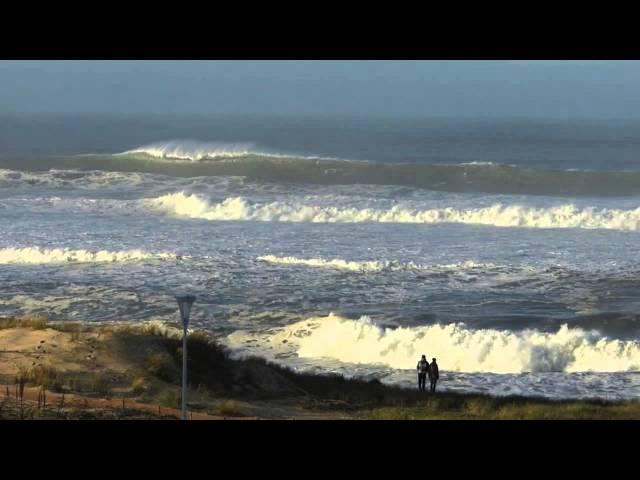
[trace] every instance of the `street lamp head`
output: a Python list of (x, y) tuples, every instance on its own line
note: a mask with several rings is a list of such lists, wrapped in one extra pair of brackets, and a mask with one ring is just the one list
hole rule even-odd
[(196, 297), (192, 295), (182, 295), (176, 297), (179, 307), (183, 324), (185, 328), (188, 326), (189, 320), (190, 311), (192, 306), (196, 299)]

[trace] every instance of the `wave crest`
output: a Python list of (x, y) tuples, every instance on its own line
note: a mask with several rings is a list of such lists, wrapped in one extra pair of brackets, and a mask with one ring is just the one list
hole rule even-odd
[(119, 155), (143, 154), (154, 158), (180, 160), (197, 161), (244, 157), (250, 155), (267, 155), (269, 154), (257, 152), (253, 143), (241, 143), (201, 142), (189, 140), (173, 140), (175, 141), (161, 142), (154, 143), (123, 152)]
[(151, 253), (140, 250), (112, 251), (102, 250), (98, 251), (78, 250), (74, 250), (63, 248), (58, 248), (50, 249), (34, 247), (26, 247), (24, 248), (8, 248), (0, 249), (0, 264), (48, 264), (77, 262), (81, 263), (88, 262), (116, 262), (137, 261), (151, 259), (171, 259), (176, 258), (176, 254), (163, 252), (159, 253)]
[(537, 208), (518, 205), (495, 204), (488, 207), (469, 209), (449, 207), (445, 208), (425, 209), (408, 208), (398, 204), (388, 209), (352, 208), (329, 206), (306, 205), (298, 202), (289, 202), (251, 203), (243, 197), (229, 197), (218, 203), (212, 203), (202, 195), (180, 192), (146, 200), (146, 206), (167, 214), (180, 217), (222, 221), (229, 220), (329, 223), (357, 223), (366, 222), (436, 224), (448, 223), (471, 224), (501, 227), (602, 229), (630, 231), (640, 231), (640, 208), (628, 210), (587, 207), (579, 208), (572, 204), (568, 204), (545, 208)]
[(467, 261), (454, 264), (433, 265), (419, 264), (412, 262), (374, 261), (351, 261), (340, 259), (325, 259), (319, 258), (305, 259), (294, 257), (280, 257), (272, 255), (265, 255), (257, 258), (257, 260), (275, 264), (292, 265), (301, 265), (320, 268), (330, 268), (360, 272), (380, 272), (388, 270), (394, 271), (399, 270), (404, 271), (408, 270), (423, 271), (452, 270), (496, 267), (492, 264), (481, 264), (471, 261)]

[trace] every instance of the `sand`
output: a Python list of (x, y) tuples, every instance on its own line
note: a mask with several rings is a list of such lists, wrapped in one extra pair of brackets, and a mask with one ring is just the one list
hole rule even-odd
[[(19, 405), (14, 402), (18, 388), (15, 379), (20, 372), (37, 367), (54, 368), (62, 374), (86, 378), (97, 375), (107, 376), (115, 385), (111, 398), (98, 398), (77, 393), (46, 391), (47, 408), (53, 409), (52, 417), (75, 418), (74, 409), (93, 411), (97, 409), (110, 412), (109, 418), (131, 418), (130, 410), (147, 414), (147, 418), (181, 418), (180, 410), (153, 403), (140, 402), (122, 387), (118, 388), (118, 384), (123, 385), (129, 382), (131, 364), (109, 344), (110, 334), (99, 328), (74, 334), (49, 328), (39, 329), (17, 327), (0, 330), (0, 403), (5, 399), (5, 415), (10, 402), (15, 419), (17, 418)], [(242, 414), (226, 415), (213, 415), (203, 412), (189, 411), (188, 418), (195, 420), (325, 419), (350, 418), (337, 412), (312, 412), (291, 403), (233, 401)], [(24, 388), (23, 408), (36, 408), (42, 387), (28, 386)], [(98, 419), (106, 416), (93, 415)]]

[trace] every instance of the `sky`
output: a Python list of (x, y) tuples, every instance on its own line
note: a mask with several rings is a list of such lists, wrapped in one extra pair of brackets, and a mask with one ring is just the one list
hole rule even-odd
[(0, 113), (18, 114), (41, 113), (73, 113), (240, 115), (307, 115), (382, 116), (396, 117), (411, 116), (587, 118), (640, 118), (640, 61), (289, 61), (265, 61), (0, 61)]

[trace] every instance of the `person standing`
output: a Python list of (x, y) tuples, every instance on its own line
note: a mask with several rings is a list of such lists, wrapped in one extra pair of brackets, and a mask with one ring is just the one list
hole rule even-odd
[(429, 369), (430, 387), (430, 391), (435, 394), (437, 381), (439, 378), (439, 370), (438, 366), (436, 362), (436, 358), (433, 358)]
[(426, 391), (426, 379), (428, 372), (429, 374), (430, 367), (425, 355), (423, 354), (421, 359), (417, 365), (418, 377), (419, 391)]

